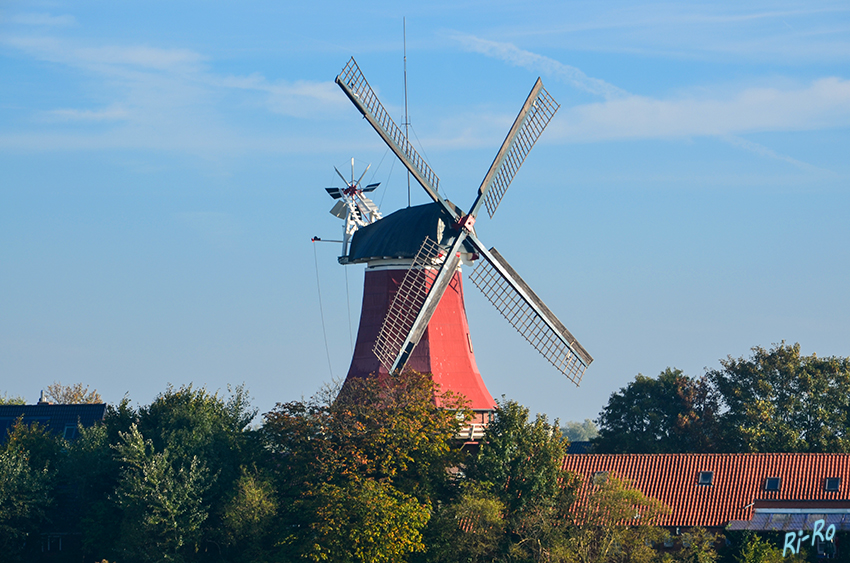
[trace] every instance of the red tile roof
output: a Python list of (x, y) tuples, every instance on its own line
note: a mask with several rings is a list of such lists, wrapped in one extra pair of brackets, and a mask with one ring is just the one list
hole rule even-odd
[[(792, 501), (822, 501), (821, 506), (833, 501), (850, 499), (850, 454), (778, 454), (600, 454), (566, 455), (563, 462), (563, 469), (582, 475), (585, 488), (589, 487), (593, 473), (599, 471), (610, 471), (619, 477), (633, 482), (646, 496), (658, 499), (672, 508), (672, 514), (661, 517), (657, 524), (664, 526), (690, 526), (717, 527), (726, 525), (730, 520), (750, 520), (754, 511), (753, 503), (759, 500)], [(841, 481), (838, 492), (826, 492), (824, 482), (827, 477), (839, 477)], [(764, 491), (764, 484), (767, 477), (779, 477), (782, 482), (778, 491)], [(699, 473), (705, 471), (713, 472), (713, 486), (697, 485)]]

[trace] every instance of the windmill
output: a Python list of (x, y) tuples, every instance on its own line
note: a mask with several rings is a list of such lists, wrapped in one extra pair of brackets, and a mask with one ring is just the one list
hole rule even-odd
[(366, 263), (363, 304), (356, 346), (347, 379), (379, 373), (398, 374), (405, 366), (432, 374), (434, 381), (446, 389), (462, 393), (468, 398), (480, 424), (486, 424), (494, 403), (476, 366), (465, 312), (460, 264), (475, 265), (469, 278), (514, 328), (556, 368), (577, 385), (593, 359), (494, 247), (487, 249), (475, 234), (474, 223), (483, 204), (492, 218), (520, 165), (559, 107), (538, 78), (482, 182), (467, 214), (439, 194), (439, 179), (383, 107), (352, 57), (335, 81), (434, 202), (402, 209), (356, 230), (347, 254), (340, 257), (340, 263)]
[(354, 175), (354, 158), (351, 158), (351, 179), (347, 181), (338, 169), (334, 167), (337, 174), (347, 186), (343, 188), (331, 187), (325, 189), (336, 202), (329, 212), (333, 215), (344, 220), (342, 245), (342, 256), (346, 255), (348, 251), (348, 246), (351, 238), (358, 228), (366, 226), (382, 218), (381, 214), (376, 204), (363, 194), (374, 191), (381, 183), (373, 183), (361, 188), (360, 184), (372, 164), (368, 165), (359, 178), (355, 182)]

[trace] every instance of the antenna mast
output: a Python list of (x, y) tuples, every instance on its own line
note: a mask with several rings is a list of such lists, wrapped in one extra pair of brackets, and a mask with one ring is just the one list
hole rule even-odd
[[(404, 69), (404, 90), (405, 112), (404, 127), (405, 125), (405, 137), (409, 140), (409, 134), (408, 129), (409, 125), (408, 104), (407, 77), (406, 41), (406, 18), (403, 17), (403, 37)], [(408, 206), (409, 208), (411, 204), (410, 189), (410, 173), (408, 169), (407, 176)]]

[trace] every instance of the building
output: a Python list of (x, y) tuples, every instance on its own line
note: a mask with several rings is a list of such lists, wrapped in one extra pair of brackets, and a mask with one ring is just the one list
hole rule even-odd
[(0, 405), (0, 446), (5, 442), (11, 429), (18, 419), (22, 419), (23, 423), (28, 424), (37, 423), (45, 428), (51, 433), (69, 440), (75, 439), (79, 423), (86, 428), (104, 420), (106, 412), (106, 404), (54, 404), (43, 402), (33, 405)]
[(771, 454), (588, 454), (568, 455), (564, 457), (563, 468), (582, 476), (585, 495), (597, 475), (608, 473), (629, 481), (646, 496), (660, 500), (672, 509), (671, 513), (660, 517), (658, 524), (676, 532), (686, 528), (698, 526), (714, 531), (735, 530), (790, 532), (800, 530), (812, 530), (816, 521), (824, 520), (826, 526), (834, 525), (837, 531), (850, 531), (850, 454), (820, 454), (775, 453)]

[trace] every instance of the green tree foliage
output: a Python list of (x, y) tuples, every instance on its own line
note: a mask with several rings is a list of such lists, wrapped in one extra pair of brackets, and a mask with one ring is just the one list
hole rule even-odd
[[(79, 429), (76, 440), (70, 443), (52, 436), (40, 425), (15, 424), (0, 454), (0, 554), (11, 561), (31, 559), (40, 546), (33, 538), (58, 530), (81, 535), (84, 561), (117, 560), (123, 563), (289, 562), (476, 563), (486, 561), (521, 563), (666, 563), (652, 544), (664, 535), (653, 524), (664, 507), (612, 476), (586, 485), (561, 468), (568, 442), (557, 425), (512, 401), (500, 401), (480, 448), (470, 455), (455, 438), (470, 416), (463, 399), (438, 392), (429, 377), (410, 372), (399, 376), (351, 381), (339, 394), (324, 392), (309, 400), (280, 404), (264, 416), (262, 429), (248, 427), (255, 414), (242, 387), (225, 397), (188, 386), (167, 389), (149, 405), (134, 409), (127, 398), (109, 407), (103, 424)], [(687, 532), (688, 544), (675, 556), (685, 563), (715, 563), (716, 555), (706, 534)], [(687, 386), (677, 373), (665, 374), (674, 379), (687, 400)]]
[(121, 506), (115, 503), (115, 494), (120, 476), (121, 462), (115, 455), (115, 450), (111, 447), (108, 439), (109, 429), (107, 424), (100, 424), (89, 428), (79, 427), (76, 439), (66, 447), (66, 457), (61, 461), (59, 473), (70, 494), (63, 498), (67, 507), (66, 529), (78, 532), (82, 535), (84, 553), (89, 561), (97, 557), (102, 558), (110, 548), (118, 543), (119, 527), (123, 513)]
[(683, 563), (715, 563), (719, 557), (715, 547), (718, 541), (722, 540), (724, 536), (713, 534), (701, 527), (695, 527), (682, 534), (681, 541), (681, 550), (678, 559)]
[(548, 560), (563, 538), (566, 511), (573, 500), (574, 479), (560, 467), (568, 444), (559, 429), (557, 420), (551, 425), (545, 416), (539, 415), (530, 422), (528, 409), (513, 401), (500, 401), (488, 427), (478, 455), (469, 464), (468, 473), (471, 480), (487, 485), (503, 510), (505, 528), (500, 547), (501, 556), (519, 560), (538, 561)]
[(533, 422), (529, 421), (529, 410), (514, 401), (503, 401), (498, 403), (494, 416), (488, 427), (479, 453), (470, 467), (470, 477), (480, 482), (490, 482), (509, 514), (520, 514), (541, 504), (550, 505), (558, 500), (558, 496), (562, 490), (561, 481), (565, 476), (561, 463), (568, 444), (559, 430), (557, 420), (551, 425), (545, 415), (538, 415)]
[(544, 415), (530, 421), (528, 409), (512, 401), (500, 401), (478, 452), (468, 463), (466, 476), (459, 494), (444, 504), (435, 515), (430, 561), (481, 561), (569, 563), (649, 563), (660, 559), (660, 555), (652, 546), (652, 542), (661, 540), (666, 533), (655, 525), (658, 517), (668, 512), (668, 508), (612, 475), (604, 475), (592, 483), (581, 484), (579, 478), (561, 469), (567, 443), (559, 429), (557, 420), (551, 425)]
[(116, 406), (109, 405), (104, 425), (80, 430), (78, 439), (67, 447), (62, 467), (68, 486), (76, 529), (82, 534), (86, 560), (110, 559), (129, 563), (151, 561), (200, 561), (229, 556), (239, 541), (223, 522), (238, 495), (238, 482), (245, 467), (253, 465), (261, 456), (261, 443), (248, 425), (255, 415), (244, 389), (238, 387), (227, 398), (185, 385), (179, 388), (170, 387), (149, 405), (134, 409), (126, 398)]
[(754, 533), (747, 533), (742, 537), (738, 552), (734, 557), (735, 563), (802, 563), (807, 560), (805, 550), (802, 548), (800, 553), (796, 554), (787, 553), (783, 556), (782, 550), (769, 540)]
[(176, 457), (189, 458), (196, 457), (226, 473), (222, 477), (228, 486), (240, 475), (238, 453), (248, 446), (248, 435), (244, 431), (258, 412), (250, 406), (247, 394), (243, 387), (234, 388), (230, 397), (226, 400), (203, 389), (195, 389), (190, 385), (175, 389), (170, 387), (150, 405), (139, 409), (137, 426), (140, 433), (150, 440), (157, 452), (167, 448)]
[(63, 443), (44, 426), (36, 422), (29, 424), (24, 423), (21, 416), (10, 430), (4, 446), (6, 451), (13, 451), (23, 456), (34, 470), (51, 469), (55, 469), (61, 453)]
[(850, 452), (850, 436), (847, 431), (850, 421), (850, 358), (801, 356), (799, 344), (787, 345), (783, 342), (769, 350), (758, 347), (752, 349), (752, 356), (748, 359), (730, 357), (721, 362), (721, 369), (710, 370), (707, 375), (720, 394), (725, 411), (721, 421), (725, 440), (725, 450), (733, 452)]
[(412, 372), (391, 378), (373, 378), (351, 381), (334, 402), (320, 395), (308, 401), (279, 404), (265, 416), (263, 433), (272, 458), (268, 465), (280, 498), (280, 543), (287, 557), (334, 561), (403, 561), (406, 554), (424, 549), (420, 533), (428, 521), (433, 498), (449, 486), (450, 475), (447, 469), (456, 466), (459, 458), (453, 439), (470, 415), (464, 401), (450, 394), (437, 393), (442, 409), (434, 406), (435, 386), (429, 377)]
[(5, 393), (0, 394), (0, 405), (22, 405), (26, 404), (26, 400), (22, 397), (13, 395), (9, 395)]
[(666, 453), (714, 451), (717, 447), (718, 433), (718, 397), (707, 378), (693, 379), (683, 374), (681, 370), (668, 368), (655, 379), (639, 375), (626, 387), (611, 395), (598, 420), (600, 428), (599, 435), (594, 441), (594, 451), (598, 453)]
[(502, 551), (505, 534), (505, 507), (492, 490), (492, 484), (468, 480), (461, 483), (459, 494), (452, 500), (443, 504), (435, 513), (429, 525), (427, 541), (428, 548), (427, 561), (437, 563), (461, 562), (474, 563), (495, 561)]
[(585, 419), (582, 423), (571, 421), (566, 423), (561, 429), (565, 437), (572, 442), (573, 441), (588, 441), (596, 438), (599, 432), (595, 423), (590, 419)]
[(52, 476), (46, 465), (35, 469), (27, 458), (27, 452), (8, 447), (0, 451), (0, 552), (4, 561), (17, 561), (21, 558), (28, 538), (37, 538), (38, 525), (46, 518), (48, 508), (51, 502), (51, 490)]
[(233, 547), (232, 551), (242, 554), (245, 561), (262, 561), (269, 549), (267, 538), (279, 507), (275, 489), (268, 477), (255, 467), (249, 470), (243, 466), (241, 475), (230, 492), (229, 499), (223, 508), (222, 521), (226, 536), (226, 543)]
[(311, 528), (313, 534), (308, 557), (315, 561), (332, 561), (388, 563), (404, 561), (410, 553), (426, 550), (422, 538), (422, 531), (430, 517), (430, 506), (421, 504), (414, 496), (403, 493), (386, 480), (372, 479), (353, 476), (342, 484), (322, 483), (314, 493), (315, 497), (316, 519)]
[(649, 498), (626, 482), (611, 474), (600, 474), (582, 488), (582, 493), (566, 515), (569, 525), (566, 544), (560, 553), (562, 560), (571, 563), (594, 563), (617, 562), (647, 563), (656, 559), (658, 554), (652, 547), (652, 543), (662, 540), (665, 532), (654, 525), (659, 516), (668, 513), (670, 509), (657, 500)]
[[(256, 414), (243, 387), (236, 387), (226, 399), (190, 385), (175, 389), (170, 387), (148, 406), (140, 408), (136, 416), (131, 412), (115, 411), (113, 421), (119, 425), (138, 419), (127, 432), (118, 432), (120, 440), (114, 447), (122, 465), (116, 499), (125, 510), (121, 528), (122, 548), (125, 554), (142, 561), (158, 558), (179, 560), (194, 552), (226, 549), (229, 542), (223, 520), (230, 492), (242, 473), (242, 468), (253, 460), (259, 446), (248, 426)], [(158, 547), (154, 553), (149, 549), (154, 540)], [(133, 535), (141, 530), (150, 532), (141, 536)], [(147, 549), (141, 549), (141, 543), (147, 541)]]
[(632, 383), (611, 396), (599, 417), (600, 434), (594, 441), (594, 451), (601, 453), (718, 453), (821, 452), (850, 453), (850, 358), (802, 356), (799, 344), (789, 345), (782, 343), (768, 350), (759, 347), (753, 348), (751, 358), (729, 358), (721, 361), (721, 368), (708, 370), (704, 377), (697, 379), (686, 376), (679, 370), (668, 368), (655, 379), (638, 375)]
[(54, 381), (54, 383), (48, 385), (45, 394), (45, 400), (52, 403), (59, 404), (83, 404), (104, 403), (96, 389), (89, 391), (89, 388), (81, 383), (77, 383), (69, 385), (64, 385), (58, 381)]
[(139, 422), (139, 413), (132, 406), (128, 397), (126, 396), (116, 405), (107, 405), (104, 422), (107, 431), (106, 440), (109, 444), (118, 444), (121, 440), (121, 434), (129, 431), (131, 427)]
[(202, 525), (208, 517), (208, 505), (203, 497), (214, 480), (205, 463), (196, 456), (184, 457), (176, 453), (177, 449), (166, 448), (162, 451), (155, 451), (151, 440), (146, 440), (134, 425), (123, 437), (123, 443), (116, 446), (118, 457), (124, 466), (115, 497), (124, 514), (122, 548), (130, 559), (146, 561), (183, 561), (187, 552), (197, 552), (202, 536)]

